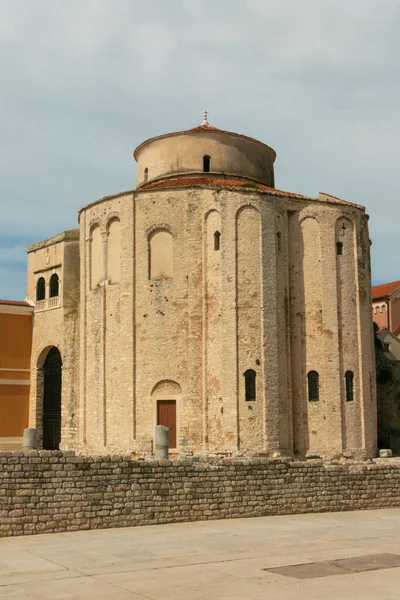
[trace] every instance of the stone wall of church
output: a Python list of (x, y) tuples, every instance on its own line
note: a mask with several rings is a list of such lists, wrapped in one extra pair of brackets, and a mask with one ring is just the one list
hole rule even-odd
[[(370, 294), (369, 247), (367, 220), (364, 212), (353, 206), (308, 205), (295, 212), (289, 211), (290, 261), (290, 278), (292, 381), (294, 416), (294, 453), (327, 456), (346, 450), (350, 452), (364, 448), (371, 456), (376, 454), (376, 441), (375, 367), (374, 366), (372, 332), (369, 313)], [(307, 382), (309, 372), (319, 373), (319, 400), (309, 397)], [(351, 372), (353, 394), (346, 394), (346, 372)]]
[[(244, 452), (256, 450), (283, 454), (330, 456), (344, 451), (374, 453), (376, 449), (372, 335), (369, 330), (369, 251), (366, 218), (361, 209), (327, 200), (318, 202), (262, 193), (248, 189), (239, 191), (192, 188), (136, 192), (104, 199), (81, 210), (80, 410), (79, 445), (86, 452), (150, 452), (157, 418), (158, 403), (167, 400), (176, 401), (176, 450)], [(308, 373), (318, 373), (318, 398), (309, 399)], [(353, 397), (346, 399), (345, 373), (352, 373)], [(247, 375), (253, 377), (254, 389), (248, 386)]]
[(135, 359), (134, 346), (135, 314), (133, 309), (135, 301), (134, 278), (135, 260), (134, 243), (134, 208), (131, 194), (124, 194), (96, 204), (80, 213), (80, 265), (81, 270), (80, 343), (79, 447), (84, 447), (89, 451), (101, 452), (107, 447), (111, 453), (116, 449), (130, 451), (134, 448), (134, 419)]

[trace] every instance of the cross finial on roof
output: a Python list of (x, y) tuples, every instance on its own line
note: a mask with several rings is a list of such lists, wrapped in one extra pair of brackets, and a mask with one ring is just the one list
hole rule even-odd
[(208, 117), (208, 111), (204, 111), (203, 114), (203, 120), (201, 124), (203, 126), (205, 126), (209, 125), (207, 117)]

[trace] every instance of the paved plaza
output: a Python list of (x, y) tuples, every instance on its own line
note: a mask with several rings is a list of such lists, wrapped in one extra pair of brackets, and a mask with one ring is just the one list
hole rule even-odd
[(371, 600), (400, 599), (400, 509), (289, 516), (187, 523), (168, 525), (78, 532), (0, 539), (0, 599), (56, 600), (60, 599), (133, 600), (290, 600)]

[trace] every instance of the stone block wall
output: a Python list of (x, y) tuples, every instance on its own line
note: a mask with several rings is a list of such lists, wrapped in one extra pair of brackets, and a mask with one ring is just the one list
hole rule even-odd
[(176, 461), (135, 461), (127, 457), (88, 457), (74, 456), (72, 452), (44, 451), (0, 453), (0, 537), (16, 535), (57, 532), (200, 520), (317, 512), (398, 507), (400, 503), (400, 461), (352, 462), (292, 461), (281, 459), (254, 458), (250, 459), (215, 459), (198, 457)]

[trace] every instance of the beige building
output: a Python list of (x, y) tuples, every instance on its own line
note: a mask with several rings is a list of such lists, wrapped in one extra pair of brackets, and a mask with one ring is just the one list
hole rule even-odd
[(99, 454), (127, 452), (139, 455), (150, 452), (157, 422), (170, 428), (170, 446), (177, 452), (264, 452), (272, 455), (331, 456), (342, 452), (376, 454), (376, 401), (374, 355), (370, 311), (371, 296), (368, 218), (363, 207), (322, 193), (316, 199), (275, 189), (274, 181), (275, 151), (257, 140), (211, 127), (205, 118), (202, 125), (190, 130), (163, 135), (144, 141), (133, 153), (138, 164), (137, 189), (100, 199), (80, 209), (79, 227), (29, 247), (28, 298), (35, 303), (30, 411), (30, 425), (38, 428), (43, 445)]

